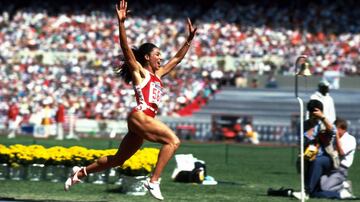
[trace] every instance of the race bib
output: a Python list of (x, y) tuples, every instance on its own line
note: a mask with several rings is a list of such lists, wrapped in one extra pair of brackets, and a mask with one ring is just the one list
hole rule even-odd
[(162, 88), (160, 84), (160, 82), (151, 82), (150, 85), (149, 98), (149, 102), (158, 105), (160, 104), (162, 96)]

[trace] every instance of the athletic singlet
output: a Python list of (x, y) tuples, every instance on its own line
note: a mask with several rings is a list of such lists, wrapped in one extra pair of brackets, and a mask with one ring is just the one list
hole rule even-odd
[(137, 103), (137, 106), (133, 109), (133, 113), (135, 111), (142, 111), (147, 115), (153, 117), (155, 117), (156, 114), (163, 94), (163, 86), (161, 81), (158, 77), (147, 70), (145, 72), (145, 77), (143, 81), (142, 81), (140, 85), (133, 85), (134, 90)]

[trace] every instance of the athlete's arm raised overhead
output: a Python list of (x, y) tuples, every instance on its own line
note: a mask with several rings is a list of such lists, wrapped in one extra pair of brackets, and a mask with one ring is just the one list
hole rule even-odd
[(125, 0), (120, 0), (119, 5), (116, 5), (116, 8), (119, 25), (119, 32), (120, 44), (125, 60), (126, 63), (128, 63), (132, 76), (134, 82), (136, 83), (140, 83), (140, 78), (141, 80), (140, 73), (142, 66), (138, 62), (132, 50), (129, 46), (127, 40), (126, 32), (124, 23), (127, 16), (127, 1)]
[(189, 35), (186, 41), (175, 55), (175, 56), (170, 59), (168, 63), (164, 65), (164, 67), (158, 70), (156, 74), (160, 77), (164, 76), (170, 72), (177, 64), (179, 64), (186, 54), (190, 47), (192, 39), (193, 39), (196, 33), (197, 29), (195, 26), (194, 28), (191, 21), (188, 17), (187, 20), (187, 24)]

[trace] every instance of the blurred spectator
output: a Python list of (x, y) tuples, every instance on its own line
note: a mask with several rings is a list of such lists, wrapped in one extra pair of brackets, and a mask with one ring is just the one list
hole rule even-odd
[(59, 140), (63, 140), (64, 138), (64, 130), (65, 116), (66, 112), (65, 109), (65, 105), (64, 105), (62, 100), (59, 100), (58, 103), (57, 109), (55, 117), (56, 125), (57, 135), (56, 139)]
[(334, 169), (329, 173), (321, 177), (321, 188), (323, 191), (330, 192), (342, 199), (347, 198), (354, 198), (352, 191), (352, 185), (351, 181), (347, 180), (348, 178), (348, 171), (352, 164), (353, 164), (354, 156), (356, 149), (356, 140), (354, 136), (350, 135), (347, 131), (348, 126), (346, 120), (338, 118), (335, 123), (337, 129), (336, 142), (337, 149), (339, 153), (340, 157), (340, 165), (339, 169)]
[(51, 132), (51, 125), (53, 124), (53, 120), (54, 114), (53, 110), (51, 106), (52, 102), (52, 99), (49, 97), (48, 97), (43, 100), (43, 108), (41, 112), (41, 115), (42, 119), (41, 123), (44, 129), (44, 138), (46, 138), (50, 136)]
[(9, 106), (8, 113), (8, 129), (9, 131), (8, 138), (15, 138), (18, 129), (19, 123), (20, 125), (21, 118), (19, 115), (19, 107), (18, 107), (15, 99), (12, 99)]
[(234, 83), (236, 87), (241, 88), (246, 88), (248, 86), (247, 82), (248, 82), (247, 78), (239, 71), (237, 71), (234, 76)]
[(258, 133), (255, 131), (253, 126), (251, 122), (247, 121), (244, 127), (245, 137), (247, 137), (252, 144), (259, 144)]
[(260, 143), (258, 137), (259, 139), (259, 137), (258, 133), (254, 130), (254, 128), (252, 124), (252, 119), (250, 119), (246, 117), (242, 118), (244, 119), (238, 119), (234, 127), (234, 129), (237, 133), (237, 135), (236, 139), (239, 141), (247, 141), (255, 145)]
[(330, 96), (329, 91), (329, 84), (326, 80), (322, 80), (318, 85), (318, 90), (310, 96), (310, 100), (314, 100), (312, 99), (319, 100), (323, 105), (324, 110), (323, 108), (324, 115), (328, 118), (331, 123), (335, 123), (334, 122), (336, 118), (336, 114), (335, 105), (332, 97)]
[(267, 82), (265, 86), (267, 88), (277, 88), (278, 86), (275, 76), (272, 74), (270, 74), (267, 79)]
[(258, 86), (258, 79), (257, 78), (253, 78), (251, 81), (251, 87), (254, 88), (258, 88), (259, 84)]
[(68, 119), (69, 125), (69, 132), (67, 136), (66, 135), (66, 139), (79, 139), (79, 136), (75, 133), (74, 128), (75, 130), (76, 115), (75, 117), (76, 112), (76, 108), (74, 104), (74, 103), (69, 102), (71, 103), (70, 104), (68, 111), (67, 109), (68, 113), (68, 117), (69, 121)]

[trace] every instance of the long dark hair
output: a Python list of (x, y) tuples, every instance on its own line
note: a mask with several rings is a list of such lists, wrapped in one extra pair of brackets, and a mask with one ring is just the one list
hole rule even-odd
[(337, 117), (334, 124), (338, 127), (344, 130), (347, 130), (348, 126), (347, 121), (344, 119)]
[[(128, 63), (127, 62), (122, 55), (120, 55), (116, 57), (120, 57), (117, 59), (120, 60), (120, 64), (113, 67), (114, 71), (115, 74), (123, 79), (125, 82), (129, 84), (132, 80), (132, 77), (130, 72)], [(144, 43), (138, 48), (132, 48), (132, 50), (135, 56), (137, 61), (143, 66), (147, 65), (146, 64), (145, 54), (146, 55), (150, 55), (151, 51), (155, 48), (157, 48), (157, 46), (151, 43)]]

